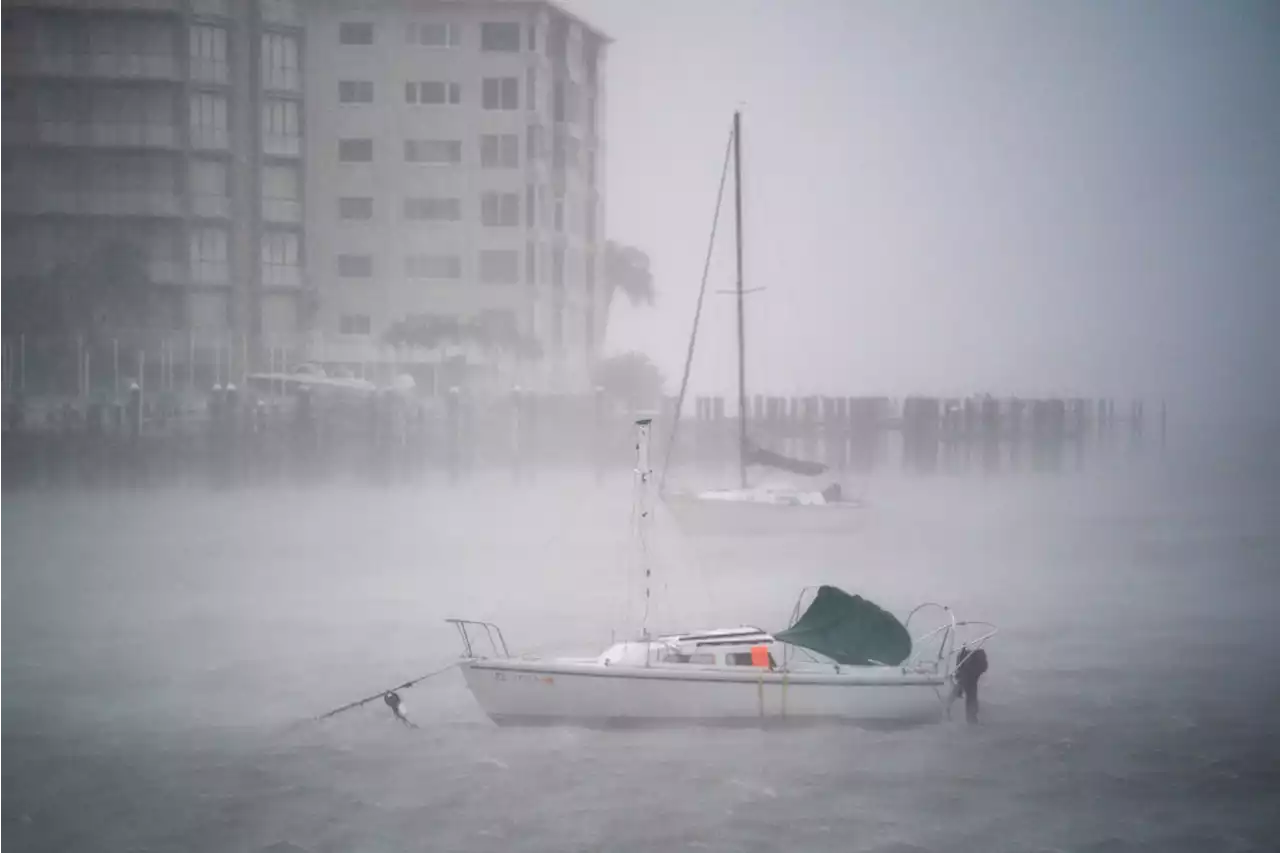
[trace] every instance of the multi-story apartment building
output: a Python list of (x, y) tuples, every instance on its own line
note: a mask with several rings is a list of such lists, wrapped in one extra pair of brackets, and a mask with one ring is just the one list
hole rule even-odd
[(130, 244), (139, 252), (151, 286), (149, 327), (243, 333), (247, 341), (297, 333), (298, 294), (304, 285), (303, 194), (303, 3), (295, 0), (6, 0), (4, 7), (4, 108), (3, 119), (5, 278), (38, 277), (72, 261), (89, 262), (104, 244)]
[(308, 8), (307, 188), (308, 270), (319, 296), (318, 326), (332, 353), (375, 353), (385, 331), (399, 320), (422, 315), (477, 319), (537, 341), (560, 383), (577, 383), (597, 348), (603, 259), (602, 76), (606, 37), (580, 20), (544, 0), (318, 0)]

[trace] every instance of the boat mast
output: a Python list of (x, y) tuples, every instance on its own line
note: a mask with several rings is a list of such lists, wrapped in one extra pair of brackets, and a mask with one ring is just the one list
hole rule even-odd
[(747, 430), (745, 370), (743, 258), (741, 156), (740, 148), (741, 130), (741, 111), (734, 112), (733, 146), (735, 186), (736, 266), (737, 272), (736, 283), (737, 317), (739, 427), (739, 456), (740, 482), (743, 489), (747, 488), (746, 464), (747, 442)]
[(652, 574), (648, 552), (648, 529), (651, 521), (652, 505), (650, 492), (652, 473), (650, 458), (650, 436), (651, 418), (640, 418), (635, 423), (637, 428), (635, 480), (635, 490), (633, 502), (633, 516), (644, 575), (644, 598), (641, 625), (641, 637), (648, 640), (647, 623), (651, 598), (650, 586)]

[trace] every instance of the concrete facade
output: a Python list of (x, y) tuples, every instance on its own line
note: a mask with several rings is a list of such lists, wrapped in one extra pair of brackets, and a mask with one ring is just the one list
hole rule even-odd
[(105, 244), (130, 244), (142, 257), (152, 289), (146, 327), (154, 331), (189, 330), (241, 337), (248, 352), (259, 342), (297, 335), (299, 296), (304, 286), (303, 4), (294, 0), (14, 0), (4, 4), (4, 238), (11, 250), (4, 278), (43, 276), (71, 262), (89, 263)]
[(554, 386), (581, 386), (599, 342), (604, 242), (602, 158), (604, 36), (552, 4), (530, 0), (447, 2), (320, 0), (307, 7), (307, 267), (320, 299), (316, 330), (331, 361), (378, 360), (385, 331), (397, 321), (416, 316), (470, 319), (508, 328), (540, 344), (543, 354), (535, 373)]

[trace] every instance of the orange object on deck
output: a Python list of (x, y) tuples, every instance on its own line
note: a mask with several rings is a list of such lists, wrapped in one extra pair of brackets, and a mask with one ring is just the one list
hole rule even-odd
[(767, 646), (761, 645), (751, 647), (751, 660), (753, 666), (767, 668), (770, 666), (769, 653)]

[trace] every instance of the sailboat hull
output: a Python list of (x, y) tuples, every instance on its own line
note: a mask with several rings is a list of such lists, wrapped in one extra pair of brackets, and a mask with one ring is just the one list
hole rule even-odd
[(935, 721), (942, 716), (946, 685), (941, 677), (902, 674), (893, 668), (867, 667), (865, 672), (846, 674), (785, 673), (757, 670), (732, 672), (727, 669), (680, 671), (674, 667), (609, 667), (593, 662), (570, 663), (553, 661), (471, 660), (462, 665), (466, 683), (487, 715), (499, 725), (566, 725), (614, 727), (700, 725), (741, 726), (835, 722), (902, 725)]
[(667, 496), (662, 500), (685, 535), (721, 535), (852, 534), (861, 531), (866, 511), (862, 503), (851, 501), (834, 503), (803, 505), (774, 502), (707, 498), (691, 494)]

